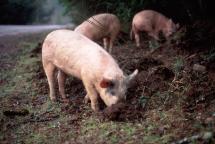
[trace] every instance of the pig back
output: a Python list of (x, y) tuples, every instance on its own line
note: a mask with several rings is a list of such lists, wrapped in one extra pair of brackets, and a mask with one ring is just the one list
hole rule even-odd
[(91, 17), (75, 28), (75, 31), (77, 31), (83, 34), (89, 38), (93, 40), (98, 40), (102, 38), (102, 37), (109, 36), (115, 33), (118, 33), (120, 29), (120, 22), (116, 15), (105, 13), (101, 14), (99, 14)]
[(155, 31), (155, 32), (160, 30), (164, 28), (165, 26), (166, 28), (166, 23), (168, 20), (168, 18), (163, 15), (162, 14), (152, 10), (144, 10), (140, 12), (135, 15), (133, 19), (133, 25), (134, 23), (136, 27), (140, 30), (149, 31), (147, 32), (154, 31)]
[(50, 33), (46, 38), (43, 45), (42, 52), (42, 57), (43, 61), (48, 61), (52, 63), (57, 67), (67, 73), (77, 77), (81, 79), (81, 74), (84, 70), (84, 72), (88, 71), (89, 73), (88, 74), (92, 73), (92, 75), (96, 75), (96, 73), (103, 71), (106, 67), (107, 69), (109, 65), (113, 67), (113, 66), (118, 68), (118, 66), (112, 57), (96, 43), (90, 40), (86, 37), (76, 32), (75, 32), (68, 30), (57, 30), (55, 31)]

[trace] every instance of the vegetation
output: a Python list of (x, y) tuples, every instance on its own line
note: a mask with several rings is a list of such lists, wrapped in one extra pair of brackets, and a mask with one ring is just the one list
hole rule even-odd
[[(162, 13), (167, 16), (172, 18), (176, 21), (180, 22), (181, 23), (185, 23), (192, 22), (198, 19), (214, 19), (213, 13), (214, 13), (213, 5), (212, 5), (211, 1), (195, 0), (188, 0), (190, 1), (182, 0), (105, 0), (107, 1), (99, 0), (80, 0), (82, 1), (74, 0), (60, 0), (66, 7), (66, 12), (71, 14), (75, 19), (76, 17), (76, 21), (82, 21), (82, 17), (94, 15), (93, 14), (104, 12), (108, 12), (116, 14), (124, 23), (126, 23), (130, 22), (134, 14), (144, 9), (153, 9)], [(78, 10), (79, 12), (74, 13), (74, 9)], [(85, 9), (85, 14), (83, 14), (84, 12)], [(75, 14), (79, 13), (79, 15)]]
[[(214, 20), (213, 12), (214, 13), (213, 5), (211, 1), (195, 0), (188, 0), (190, 1), (182, 0), (125, 0), (105, 0), (107, 1), (99, 0), (56, 0), (52, 1), (48, 0), (39, 0), (35, 1), (23, 0), (1, 0), (0, 5), (0, 13), (1, 11), (0, 20), (0, 24), (22, 24), (31, 23), (40, 20), (39, 22), (43, 23), (47, 23), (50, 19), (50, 15), (54, 13), (55, 9), (58, 9), (57, 5), (59, 5), (57, 1), (64, 5), (65, 9), (65, 14), (69, 14), (71, 19), (74, 23), (79, 23), (88, 17), (98, 13), (108, 12), (116, 14), (124, 24), (129, 24), (131, 20), (135, 13), (144, 9), (153, 9), (160, 12), (169, 17), (173, 18), (173, 20), (182, 23), (188, 23), (197, 20), (201, 19)], [(55, 4), (55, 7), (51, 6), (51, 3)]]
[(0, 3), (0, 14), (1, 12), (0, 19), (0, 24), (36, 24), (48, 24), (46, 23), (53, 24), (60, 24), (64, 22), (69, 22), (69, 18), (65, 16), (63, 16), (63, 9), (61, 5), (60, 6), (58, 0), (37, 0), (33, 1), (25, 0), (1, 0)]

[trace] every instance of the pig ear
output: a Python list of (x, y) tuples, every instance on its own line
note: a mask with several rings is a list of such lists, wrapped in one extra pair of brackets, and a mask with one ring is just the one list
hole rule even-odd
[(127, 83), (128, 83), (138, 74), (138, 70), (136, 69), (135, 71), (126, 78)]
[(112, 82), (113, 81), (103, 78), (101, 82), (100, 83), (100, 87), (103, 88), (107, 88), (111, 86)]

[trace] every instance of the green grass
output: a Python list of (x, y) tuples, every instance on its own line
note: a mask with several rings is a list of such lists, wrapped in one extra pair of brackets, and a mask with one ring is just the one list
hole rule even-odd
[(183, 58), (179, 57), (177, 57), (173, 63), (173, 69), (176, 74), (179, 74), (183, 68), (184, 66), (184, 62)]

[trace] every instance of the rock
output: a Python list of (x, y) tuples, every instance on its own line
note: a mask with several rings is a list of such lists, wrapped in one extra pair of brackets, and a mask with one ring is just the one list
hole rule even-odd
[(200, 72), (206, 72), (206, 67), (202, 65), (198, 64), (194, 64), (193, 66), (193, 70)]

